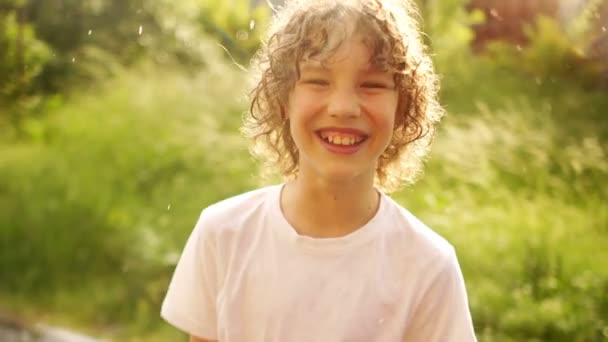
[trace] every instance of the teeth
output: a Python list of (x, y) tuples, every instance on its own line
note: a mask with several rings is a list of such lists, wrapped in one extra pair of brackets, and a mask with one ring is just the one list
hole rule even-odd
[(324, 140), (332, 144), (346, 146), (353, 145), (362, 141), (363, 139), (362, 137), (348, 136), (330, 135), (326, 133), (322, 133), (321, 136)]

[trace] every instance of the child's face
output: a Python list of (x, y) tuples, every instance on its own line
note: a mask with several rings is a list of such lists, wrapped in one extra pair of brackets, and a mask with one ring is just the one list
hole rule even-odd
[(393, 131), (398, 100), (398, 96), (392, 74), (372, 68), (370, 64), (371, 51), (363, 42), (363, 38), (359, 33), (344, 41), (330, 58), (323, 63), (319, 60), (311, 59), (300, 62), (300, 79), (296, 81), (294, 88), (290, 94), (287, 111), (290, 122), (290, 131), (299, 152), (299, 175), (313, 175), (337, 182), (364, 180), (373, 180), (377, 161), (390, 142)]

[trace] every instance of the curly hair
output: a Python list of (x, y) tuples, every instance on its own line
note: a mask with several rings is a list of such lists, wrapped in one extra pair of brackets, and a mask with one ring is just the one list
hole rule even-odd
[(438, 122), (444, 113), (438, 102), (438, 79), (429, 56), (423, 43), (417, 21), (418, 14), (412, 0), (290, 0), (276, 11), (266, 39), (251, 62), (251, 68), (253, 85), (250, 94), (250, 108), (244, 119), (243, 133), (254, 141), (250, 148), (252, 154), (265, 162), (268, 170), (276, 170), (288, 178), (297, 175), (299, 153), (290, 133), (289, 123), (285, 112), (290, 94), (299, 76), (299, 62), (307, 58), (314, 57), (328, 58), (351, 33), (350, 26), (365, 37), (365, 44), (372, 50), (371, 64), (393, 74), (398, 94), (398, 101), (393, 134), (389, 145), (378, 159), (375, 178), (376, 185), (386, 191), (395, 191), (405, 184), (413, 183), (420, 172)]

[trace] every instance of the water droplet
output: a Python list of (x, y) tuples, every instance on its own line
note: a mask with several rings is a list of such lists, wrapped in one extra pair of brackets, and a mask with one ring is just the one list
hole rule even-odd
[(71, 60), (72, 64), (73, 63), (77, 60), (76, 59), (74, 56)]
[(247, 31), (241, 30), (237, 32), (236, 36), (237, 40), (247, 40), (249, 37), (249, 33)]
[(249, 29), (252, 30), (254, 29), (255, 25), (255, 20), (251, 19), (249, 25)]
[(141, 24), (138, 29), (138, 35), (141, 35), (143, 32), (143, 27)]
[(92, 34), (92, 30), (89, 29), (87, 34), (90, 36)]
[(607, 32), (607, 28), (605, 26), (601, 26), (603, 27), (601, 28), (603, 32)]
[(500, 15), (497, 9), (495, 8), (491, 8), (489, 13), (491, 17), (492, 17), (499, 21), (502, 21), (503, 19)]
[(168, 210), (172, 209), (171, 208), (171, 204), (168, 204), (167, 209)]

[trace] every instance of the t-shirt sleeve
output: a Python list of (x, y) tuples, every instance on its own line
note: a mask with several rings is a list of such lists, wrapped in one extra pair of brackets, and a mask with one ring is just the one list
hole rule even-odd
[(161, 309), (161, 317), (177, 328), (191, 335), (206, 339), (217, 340), (217, 335), (216, 299), (217, 295), (217, 277), (216, 250), (211, 229), (205, 219), (204, 210), (185, 246), (175, 270)]
[(409, 342), (419, 341), (432, 342), (473, 342), (477, 341), (474, 331), (463, 276), (455, 253), (452, 247), (451, 252), (444, 265), (437, 274), (414, 312), (411, 323), (408, 327), (404, 341)]

